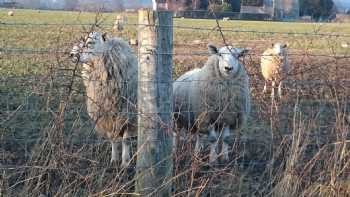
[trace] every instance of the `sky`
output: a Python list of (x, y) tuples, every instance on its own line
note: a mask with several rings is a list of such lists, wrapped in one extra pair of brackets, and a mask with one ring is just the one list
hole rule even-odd
[[(83, 3), (90, 2), (88, 3), (95, 2), (99, 3), (108, 2), (116, 2), (120, 1), (124, 2), (125, 7), (128, 8), (135, 8), (146, 7), (151, 8), (152, 6), (152, 0), (78, 0)], [(40, 0), (41, 4), (44, 5), (58, 9), (59, 9), (64, 6), (64, 0)], [(27, 4), (31, 1), (29, 0), (16, 0), (17, 2)], [(0, 0), (1, 3), (4, 0)]]
[(338, 10), (342, 11), (349, 10), (350, 10), (350, 0), (333, 0), (333, 1), (335, 4)]
[[(151, 8), (152, 6), (152, 0), (80, 0), (78, 1), (85, 2), (90, 2), (97, 1), (95, 2), (112, 1), (123, 1), (126, 8), (133, 8), (137, 7), (138, 8), (142, 7), (147, 8), (145, 7)], [(341, 11), (350, 10), (350, 0), (333, 0), (333, 1), (338, 9), (339, 10)], [(52, 4), (53, 2), (52, 6), (57, 7), (63, 6), (62, 1), (64, 0), (51, 0)], [(40, 2), (47, 2), (44, 4), (49, 4), (50, 0), (44, 0)], [(25, 0), (16, 0), (19, 2), (23, 1)], [(2, 1), (4, 0), (0, 0), (0, 2)]]

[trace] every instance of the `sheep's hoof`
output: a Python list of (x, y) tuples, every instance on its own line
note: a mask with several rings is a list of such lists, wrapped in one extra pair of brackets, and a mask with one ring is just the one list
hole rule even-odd
[(216, 165), (218, 162), (218, 160), (220, 156), (216, 154), (214, 155), (210, 154), (209, 157), (209, 164), (212, 165)]
[(215, 136), (209, 135), (208, 138), (209, 143), (213, 144), (214, 143), (217, 141), (217, 137)]
[(200, 152), (194, 152), (194, 154), (193, 154), (196, 159), (197, 160), (198, 160), (202, 157), (201, 156)]
[(229, 157), (223, 156), (222, 155), (219, 159), (219, 162), (222, 166), (224, 164), (228, 164), (229, 162)]
[(120, 162), (119, 162), (116, 160), (111, 160), (109, 164), (109, 167), (114, 168), (119, 166)]
[(128, 169), (129, 165), (129, 162), (127, 161), (123, 161), (120, 166), (121, 166), (122, 169)]

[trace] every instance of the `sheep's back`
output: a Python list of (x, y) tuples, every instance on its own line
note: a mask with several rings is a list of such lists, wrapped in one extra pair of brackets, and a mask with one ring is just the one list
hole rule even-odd
[[(209, 124), (215, 123), (228, 125), (236, 128), (241, 126), (245, 122), (250, 111), (250, 96), (248, 76), (246, 74), (244, 70), (239, 77), (234, 79), (228, 80), (220, 80), (209, 82), (204, 86), (202, 86), (201, 90), (200, 103), (197, 107), (199, 111), (206, 114)], [(197, 117), (203, 116), (203, 114), (198, 114)]]
[(198, 82), (198, 77), (201, 70), (202, 69), (195, 69), (187, 72), (181, 76), (175, 81), (173, 85), (174, 107), (175, 118), (178, 125), (182, 125), (179, 127), (191, 128), (194, 123), (195, 119), (195, 114), (193, 110), (193, 100), (196, 100), (196, 96), (194, 88), (199, 81)]
[[(133, 131), (134, 130), (129, 128), (133, 127), (136, 122), (137, 83), (137, 59), (130, 49), (126, 48), (125, 51), (118, 51), (121, 53), (111, 53), (104, 56), (105, 60), (103, 61), (95, 61), (96, 65), (94, 70), (90, 72), (87, 79), (84, 79), (84, 83), (86, 88), (87, 100), (86, 99), (87, 106), (87, 110), (91, 119), (96, 123), (97, 132), (110, 138), (115, 138), (121, 136), (126, 129)], [(108, 59), (114, 60), (118, 58), (118, 62), (108, 61)]]
[(286, 64), (284, 64), (278, 56), (276, 56), (272, 49), (267, 49), (263, 54), (261, 58), (261, 71), (263, 76), (265, 80), (273, 80), (279, 77), (280, 77), (281, 74), (284, 73), (287, 68), (285, 68)]
[[(230, 125), (234, 127), (240, 127), (245, 121), (250, 109), (250, 102), (248, 78), (243, 68), (238, 78), (230, 80), (223, 80), (209, 77), (202, 68), (201, 72), (193, 72), (192, 76), (188, 73), (187, 73), (178, 79), (174, 86), (175, 106), (174, 110), (181, 112), (181, 116), (178, 117), (178, 122), (188, 128), (192, 128), (194, 126), (201, 132), (206, 132), (209, 125), (214, 123)], [(180, 80), (183, 83), (179, 83)]]

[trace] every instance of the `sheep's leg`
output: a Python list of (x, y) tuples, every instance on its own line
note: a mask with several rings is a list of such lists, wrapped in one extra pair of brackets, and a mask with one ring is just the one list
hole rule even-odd
[(272, 102), (273, 101), (275, 101), (275, 81), (272, 81), (271, 95)]
[(282, 81), (280, 81), (278, 88), (278, 94), (279, 98), (282, 98)]
[(177, 133), (175, 132), (173, 132), (173, 134), (172, 138), (173, 136), (172, 141), (173, 143), (172, 148), (173, 154), (176, 154), (177, 148)]
[(119, 154), (118, 148), (119, 150), (118, 144), (119, 146), (118, 142), (111, 140), (112, 151), (111, 156), (111, 161), (110, 161), (111, 163), (116, 162), (118, 162)]
[(200, 135), (198, 132), (196, 135), (196, 139), (195, 150), (194, 152), (196, 156), (199, 156), (200, 152), (203, 147), (203, 143), (201, 139), (200, 140)]
[(122, 144), (122, 167), (127, 167), (131, 158), (130, 157), (130, 141), (129, 137), (130, 137), (128, 132), (126, 130), (123, 135)]
[(210, 145), (209, 162), (211, 163), (215, 163), (217, 159), (218, 155), (216, 150), (217, 148), (217, 135), (214, 129), (211, 129), (209, 133), (209, 141)]
[(264, 95), (266, 93), (267, 89), (267, 81), (265, 80), (263, 91)]
[(229, 151), (229, 147), (230, 135), (230, 131), (229, 127), (225, 127), (222, 135), (222, 140), (223, 138), (222, 143), (221, 154), (219, 155), (222, 155), (224, 161), (228, 161), (229, 159), (229, 154), (228, 156)]

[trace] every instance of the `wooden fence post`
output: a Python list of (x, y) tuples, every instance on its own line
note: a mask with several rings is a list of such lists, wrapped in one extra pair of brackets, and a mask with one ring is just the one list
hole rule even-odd
[(272, 3), (272, 7), (273, 13), (272, 15), (274, 20), (279, 20), (281, 17), (281, 3), (280, 1), (282, 0), (273, 0)]
[(138, 34), (139, 46), (138, 51), (139, 55), (138, 78), (139, 82), (138, 87), (138, 147), (136, 177), (136, 192), (143, 196), (147, 195), (156, 196), (171, 196), (172, 160), (172, 63), (173, 41), (173, 29), (172, 12), (168, 11), (153, 11), (144, 9), (139, 11), (139, 20)]

